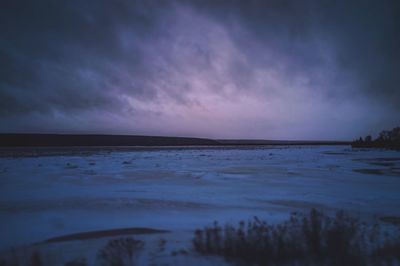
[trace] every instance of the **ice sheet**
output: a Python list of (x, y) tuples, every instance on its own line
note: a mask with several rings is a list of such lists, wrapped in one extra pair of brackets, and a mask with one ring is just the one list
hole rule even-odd
[(294, 210), (307, 210), (314, 207), (328, 211), (343, 209), (358, 213), (366, 217), (387, 215), (400, 216), (400, 153), (396, 151), (351, 149), (347, 146), (276, 146), (269, 147), (226, 149), (170, 149), (130, 151), (96, 152), (81, 155), (73, 152), (59, 156), (13, 157), (0, 157), (0, 249), (36, 243), (52, 237), (80, 232), (131, 227), (146, 227), (170, 230), (175, 233), (188, 232), (217, 220), (221, 222), (236, 222), (256, 215), (274, 222), (284, 219)]

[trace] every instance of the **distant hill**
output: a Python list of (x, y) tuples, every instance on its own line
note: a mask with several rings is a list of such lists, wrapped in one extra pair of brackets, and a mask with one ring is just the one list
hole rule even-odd
[(197, 138), (175, 137), (146, 136), (128, 135), (105, 135), (89, 134), (85, 135), (71, 134), (0, 134), (0, 146), (5, 147), (19, 147), (28, 146), (32, 147), (49, 146), (55, 147), (56, 146), (193, 146), (197, 145), (201, 146), (210, 145), (221, 145), (216, 141), (211, 139)]
[(13, 134), (0, 134), (0, 147), (64, 147), (80, 146), (93, 147), (106, 146), (110, 147), (135, 146), (144, 146), (148, 147), (157, 146), (245, 146), (268, 145), (343, 145), (350, 144), (350, 142), (340, 141), (295, 141), (273, 140), (257, 140), (235, 139), (220, 139), (218, 140), (202, 138), (174, 137), (152, 136), (128, 135), (113, 135), (91, 134), (23, 134), (15, 133)]
[(247, 139), (219, 139), (218, 142), (224, 145), (348, 145), (351, 143), (348, 141), (309, 141), (279, 140), (269, 140), (255, 139), (251, 140)]

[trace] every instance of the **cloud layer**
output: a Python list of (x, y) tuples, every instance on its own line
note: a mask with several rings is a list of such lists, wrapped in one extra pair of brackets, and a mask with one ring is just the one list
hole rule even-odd
[(357, 4), (345, 1), (107, 1), (15, 1), (4, 2), (0, 14), (0, 132), (53, 132), (179, 135), (221, 138), (322, 139), (348, 139), (394, 126), (399, 123), (400, 105), (400, 50), (400, 37), (398, 33), (400, 8), (396, 1), (363, 1)]

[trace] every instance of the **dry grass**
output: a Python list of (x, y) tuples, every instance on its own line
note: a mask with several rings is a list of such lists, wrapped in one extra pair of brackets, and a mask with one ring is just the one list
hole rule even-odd
[(379, 225), (367, 225), (341, 211), (337, 212), (335, 217), (330, 217), (312, 208), (308, 215), (292, 214), (289, 220), (277, 225), (270, 225), (256, 217), (248, 223), (241, 221), (237, 227), (228, 224), (223, 227), (219, 226), (216, 221), (212, 227), (206, 227), (202, 230), (196, 230), (193, 245), (196, 251), (206, 255), (215, 255), (222, 256), (229, 261), (239, 264), (254, 265), (374, 265), (398, 265), (400, 261), (400, 240), (383, 240)]

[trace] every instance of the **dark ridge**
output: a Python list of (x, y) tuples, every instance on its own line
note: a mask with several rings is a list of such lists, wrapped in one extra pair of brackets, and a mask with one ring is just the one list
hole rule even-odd
[(348, 145), (351, 143), (348, 141), (329, 141), (311, 140), (313, 141), (307, 140), (274, 140), (252, 139), (218, 139), (220, 140), (216, 140), (223, 145)]
[(44, 241), (44, 243), (48, 243), (61, 242), (70, 241), (83, 240), (99, 238), (108, 237), (112, 237), (122, 235), (145, 234), (168, 233), (170, 231), (148, 228), (119, 228), (121, 229), (116, 229), (96, 231), (85, 232), (67, 235), (51, 238)]
[(121, 147), (140, 146), (144, 147), (188, 146), (246, 146), (279, 145), (349, 145), (351, 142), (341, 141), (296, 141), (274, 140), (258, 140), (236, 139), (224, 139), (218, 140), (202, 138), (176, 137), (152, 136), (128, 135), (75, 134), (40, 134), (18, 133), (0, 134), (0, 147), (84, 147)]
[(0, 146), (5, 147), (19, 147), (28, 146), (33, 147), (46, 146), (50, 146), (54, 147), (59, 146), (189, 146), (196, 145), (200, 146), (211, 145), (219, 145), (219, 142), (209, 139), (198, 138), (176, 137), (147, 136), (127, 135), (102, 135), (90, 134), (86, 135), (70, 134), (0, 134)]

